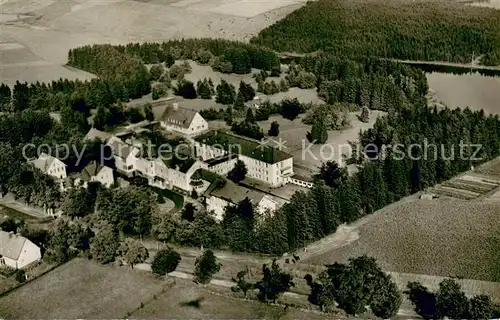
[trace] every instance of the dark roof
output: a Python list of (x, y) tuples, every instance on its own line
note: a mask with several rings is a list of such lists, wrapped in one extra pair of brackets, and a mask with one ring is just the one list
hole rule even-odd
[(169, 159), (162, 159), (165, 164), (167, 167), (175, 169), (183, 173), (185, 173), (193, 166), (196, 161), (196, 159), (190, 158), (189, 157), (185, 159), (180, 159), (174, 156)]
[(248, 198), (255, 204), (259, 203), (265, 195), (264, 193), (254, 190), (243, 187), (236, 184), (229, 180), (228, 179), (222, 188), (217, 188), (213, 190), (210, 194), (213, 196), (220, 198), (235, 204), (240, 202), (246, 198)]
[(271, 146), (267, 145), (263, 145), (258, 141), (244, 137), (239, 136), (223, 131), (212, 131), (195, 138), (195, 141), (216, 147), (222, 147), (231, 153), (236, 154), (240, 152), (245, 156), (271, 164), (273, 164), (293, 157), (289, 154)]
[(90, 182), (91, 177), (95, 176), (106, 166), (99, 164), (98, 165), (96, 161), (92, 161), (83, 169), (80, 175), (82, 179), (83, 180), (88, 182), (89, 180)]
[(163, 113), (161, 117), (161, 121), (168, 123), (175, 124), (181, 126), (188, 129), (190, 125), (197, 112), (194, 110), (178, 107), (174, 108), (173, 106), (168, 106)]
[(236, 155), (232, 154), (227, 154), (216, 158), (210, 159), (205, 161), (209, 167), (215, 166), (215, 165), (226, 162), (236, 157)]

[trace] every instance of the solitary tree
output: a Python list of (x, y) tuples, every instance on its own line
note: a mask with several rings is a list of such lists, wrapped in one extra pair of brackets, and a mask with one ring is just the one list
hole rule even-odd
[(360, 120), (365, 123), (367, 123), (369, 120), (369, 116), (370, 112), (368, 108), (365, 105), (362, 109), (360, 117)]
[(197, 92), (200, 98), (205, 99), (211, 99), (213, 94), (214, 94), (214, 90), (213, 85), (210, 80), (207, 80), (206, 78), (197, 82)]
[(244, 293), (244, 297), (246, 298), (248, 290), (249, 290), (255, 287), (255, 285), (246, 281), (245, 277), (247, 273), (245, 270), (241, 270), (243, 271), (238, 272), (237, 277), (232, 279), (235, 283), (236, 281), (236, 286), (232, 287), (231, 289), (236, 292), (241, 291)]
[(234, 103), (236, 96), (235, 87), (224, 80), (221, 80), (221, 82), (216, 88), (216, 102), (219, 103), (227, 105), (231, 105)]
[(144, 115), (145, 119), (150, 120), (148, 121), (153, 121), (154, 119), (154, 114), (152, 110), (152, 105), (148, 103), (144, 107)]
[(152, 272), (159, 275), (164, 275), (168, 273), (173, 272), (181, 261), (181, 257), (179, 253), (170, 248), (159, 250), (155, 256), (153, 262), (151, 266)]
[(196, 282), (199, 283), (205, 284), (209, 283), (215, 273), (219, 272), (221, 265), (217, 261), (213, 251), (209, 250), (205, 250), (201, 256), (196, 259), (195, 264), (195, 271), (194, 273)]
[(183, 97), (187, 99), (195, 99), (197, 96), (196, 90), (193, 83), (189, 81), (185, 80), (181, 80), (177, 85), (176, 89), (175, 90), (175, 94)]
[(248, 123), (255, 123), (256, 119), (255, 121), (255, 116), (253, 110), (250, 108), (248, 108), (246, 114), (245, 121)]
[(310, 134), (310, 141), (316, 144), (325, 144), (328, 139), (328, 132), (323, 119), (316, 119), (312, 126), (312, 128)]
[(119, 254), (130, 267), (133, 268), (133, 266), (139, 263), (143, 263), (149, 256), (148, 250), (142, 245), (140, 241), (131, 238), (127, 238), (124, 242), (122, 242), (118, 250)]
[(300, 102), (296, 98), (294, 99), (287, 99), (282, 101), (281, 103), (281, 107), (280, 114), (285, 118), (290, 120), (294, 120), (302, 111), (302, 108)]
[(237, 160), (234, 167), (228, 174), (228, 178), (232, 181), (236, 183), (240, 182), (240, 181), (244, 180), (247, 173), (247, 169), (245, 164), (242, 160)]
[(242, 98), (244, 101), (244, 102), (252, 100), (255, 96), (255, 91), (251, 85), (246, 83), (243, 81), (241, 81), (239, 86), (239, 90), (238, 94), (241, 94)]
[(389, 276), (385, 274), (380, 274), (380, 277), (375, 286), (374, 292), (370, 304), (370, 308), (375, 315), (383, 319), (387, 319), (391, 318), (395, 316), (399, 310), (402, 301), (402, 297), (395, 283), (391, 280)]
[(293, 278), (290, 274), (283, 272), (280, 267), (274, 259), (270, 268), (264, 264), (263, 267), (263, 279), (256, 284), (256, 288), (259, 289), (259, 299), (265, 301), (269, 300), (275, 303), (280, 294), (289, 291), (292, 286), (295, 284), (292, 282)]
[(268, 135), (271, 136), (278, 136), (279, 134), (279, 123), (277, 121), (273, 121), (271, 124), (270, 129), (268, 131)]

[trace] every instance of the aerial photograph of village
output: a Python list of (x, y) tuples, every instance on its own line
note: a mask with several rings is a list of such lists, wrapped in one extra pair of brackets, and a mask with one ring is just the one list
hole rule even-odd
[(0, 319), (496, 319), (500, 319), (500, 0), (0, 0)]

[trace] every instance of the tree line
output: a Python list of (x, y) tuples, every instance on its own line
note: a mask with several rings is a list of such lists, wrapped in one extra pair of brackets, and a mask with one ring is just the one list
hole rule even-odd
[(500, 13), (493, 8), (480, 8), (450, 1), (415, 1), (402, 4), (398, 1), (386, 1), (382, 3), (360, 0), (353, 1), (341, 0), (322, 0), (309, 3), (271, 26), (262, 30), (257, 37), (252, 38), (251, 43), (266, 46), (280, 52), (294, 52), (307, 53), (323, 51), (356, 59), (362, 59), (368, 56), (375, 56), (402, 59), (430, 61), (446, 61), (464, 63), (470, 63), (473, 58), (481, 57), (481, 63), (488, 65), (500, 65)]

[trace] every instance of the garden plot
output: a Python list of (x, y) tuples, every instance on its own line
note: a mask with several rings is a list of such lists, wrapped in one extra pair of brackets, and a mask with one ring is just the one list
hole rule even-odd
[(476, 199), (494, 191), (500, 186), (500, 179), (497, 180), (490, 176), (471, 172), (445, 182), (432, 188), (432, 192), (442, 196), (466, 200)]

